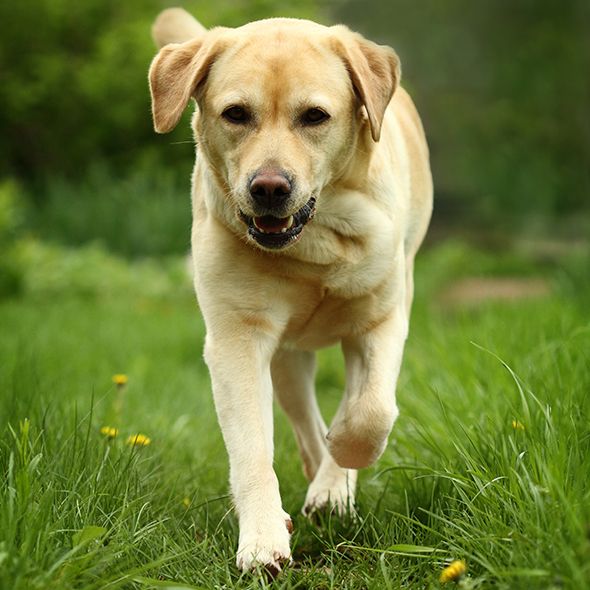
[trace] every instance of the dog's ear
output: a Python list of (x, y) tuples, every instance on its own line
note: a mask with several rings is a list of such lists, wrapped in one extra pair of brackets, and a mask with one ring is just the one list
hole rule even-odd
[(378, 45), (340, 25), (332, 28), (338, 29), (338, 34), (334, 39), (334, 48), (337, 53), (344, 61), (352, 81), (353, 86), (367, 112), (372, 137), (375, 142), (379, 141), (384, 114), (387, 107), (399, 83), (401, 76), (400, 62), (398, 56), (390, 47)]
[(221, 47), (217, 34), (207, 33), (202, 36), (187, 42), (179, 44), (172, 43), (162, 48), (152, 62), (149, 71), (149, 82), (152, 101), (152, 111), (155, 131), (159, 133), (166, 133), (172, 130), (177, 124), (191, 97), (199, 86), (205, 79), (214, 60), (221, 51)]

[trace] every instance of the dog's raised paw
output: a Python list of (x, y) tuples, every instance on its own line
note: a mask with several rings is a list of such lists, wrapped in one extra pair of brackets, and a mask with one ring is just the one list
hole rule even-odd
[(326, 437), (328, 449), (331, 455), (338, 465), (344, 468), (357, 469), (368, 467), (378, 459), (386, 448), (388, 436), (391, 430), (397, 411), (394, 407), (388, 409), (384, 406), (381, 413), (370, 413), (368, 417), (361, 414), (349, 416), (345, 419), (336, 419)]

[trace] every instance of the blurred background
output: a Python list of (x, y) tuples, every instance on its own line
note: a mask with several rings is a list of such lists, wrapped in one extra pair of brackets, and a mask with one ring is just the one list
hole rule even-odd
[(86, 0), (28, 0), (0, 5), (0, 129), (0, 294), (16, 294), (37, 281), (58, 279), (27, 277), (27, 266), (72, 255), (72, 247), (91, 248), (94, 258), (109, 255), (130, 259), (171, 256), (188, 252), (190, 219), (189, 176), (194, 154), (188, 114), (171, 135), (159, 136), (153, 133), (146, 73), (155, 51), (150, 35), (150, 24), (160, 10), (172, 4), (182, 5), (207, 25), (237, 26), (251, 20), (278, 15), (310, 18), (328, 24), (342, 22), (379, 42), (393, 46), (401, 56), (404, 83), (422, 114), (431, 149), (436, 201), (430, 244), (453, 236), (496, 252), (531, 239), (543, 256), (586, 246), (590, 223), (590, 4), (585, 0), (516, 0), (507, 4), (491, 1), (441, 0), (301, 0), (297, 3), (275, 0), (165, 2), (161, 0)]

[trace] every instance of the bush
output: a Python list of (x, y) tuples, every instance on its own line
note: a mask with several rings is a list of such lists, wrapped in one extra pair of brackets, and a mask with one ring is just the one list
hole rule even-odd
[[(160, 201), (150, 193), (148, 199), (149, 207), (140, 204), (136, 218), (124, 212), (134, 209), (121, 203), (126, 197), (125, 186), (132, 187), (131, 201), (141, 202), (141, 192), (151, 181), (134, 178), (102, 183), (111, 189), (104, 203), (88, 210), (92, 195), (98, 193), (92, 182), (101, 182), (100, 172), (95, 171), (83, 201), (76, 202), (74, 191), (71, 185), (55, 186), (55, 201), (51, 201), (50, 217), (63, 214), (62, 225), (72, 238), (76, 230), (86, 232), (75, 250), (59, 243), (56, 235), (49, 236), (52, 240), (43, 240), (31, 233), (31, 215), (39, 215), (39, 211), (29, 208), (25, 193), (17, 182), (10, 179), (0, 182), (0, 299), (18, 296), (47, 297), (64, 296), (119, 297), (121, 293), (132, 293), (142, 297), (184, 297), (192, 292), (187, 258), (190, 210), (183, 222), (187, 230), (177, 237), (181, 256), (167, 256), (156, 259), (147, 256), (157, 250), (157, 254), (168, 253), (172, 249), (166, 238), (173, 236), (180, 223), (166, 227), (159, 233), (155, 222), (184, 208), (170, 203), (174, 195), (160, 191)], [(130, 262), (108, 251), (104, 240), (90, 241), (97, 236), (111, 235), (117, 241), (115, 248), (130, 253), (141, 244), (142, 261)], [(60, 227), (56, 224), (43, 225), (43, 229), (59, 232)], [(108, 211), (102, 218), (99, 210), (101, 206)], [(92, 224), (92, 214), (98, 215), (97, 223)], [(159, 207), (167, 198), (170, 202)], [(150, 213), (154, 219), (147, 220)]]
[(586, 0), (564, 2), (518, 0), (508, 4), (465, 0), (423, 1), (344, 0), (335, 5), (339, 16), (371, 36), (395, 47), (400, 54), (404, 85), (410, 89), (424, 119), (431, 149), (438, 213), (451, 220), (456, 216), (494, 223), (517, 220), (523, 225), (531, 218), (543, 218), (552, 232), (551, 219), (589, 208), (590, 200), (590, 138), (588, 118), (589, 77), (581, 73), (590, 71), (590, 39), (587, 28), (590, 6)]
[(15, 295), (21, 291), (23, 279), (22, 269), (18, 259), (15, 243), (21, 229), (24, 217), (24, 200), (18, 184), (13, 180), (5, 180), (0, 183), (0, 250), (1, 254), (0, 259), (0, 297), (8, 295)]
[[(158, 156), (172, 165), (188, 163), (192, 158), (191, 137), (186, 118), (172, 135), (160, 138), (153, 133), (147, 77), (148, 66), (156, 51), (150, 36), (151, 23), (157, 14), (170, 3), (160, 0), (84, 0), (26, 0), (0, 3), (0, 21), (3, 25), (0, 40), (0, 70), (3, 74), (0, 89), (0, 126), (4, 138), (0, 146), (0, 177), (15, 174), (29, 181), (56, 173), (73, 177), (83, 177), (90, 164), (98, 159), (106, 160), (120, 169), (128, 167), (161, 145), (172, 144), (176, 149), (158, 149)], [(245, 2), (193, 0), (181, 3), (207, 26), (222, 24), (232, 26), (257, 18), (279, 14), (295, 16), (312, 16), (316, 14), (316, 0), (305, 0), (292, 5), (283, 0), (252, 0)]]
[(178, 172), (179, 164), (175, 169), (146, 164), (132, 168), (131, 172), (115, 174), (104, 164), (93, 165), (88, 171), (85, 178), (73, 183), (61, 177), (53, 178), (46, 183), (43, 198), (31, 212), (30, 226), (36, 234), (45, 240), (73, 246), (97, 242), (110, 251), (129, 257), (141, 257), (158, 255), (185, 254), (190, 248), (191, 209), (190, 204), (190, 164)]
[(23, 295), (35, 298), (61, 297), (118, 298), (123, 294), (136, 296), (138, 300), (148, 298), (164, 298), (168, 299), (191, 297), (192, 289), (186, 259), (181, 257), (173, 257), (165, 259), (146, 259), (141, 261), (129, 262), (108, 252), (98, 244), (91, 244), (75, 249), (68, 249), (55, 244), (46, 243), (31, 237), (27, 237), (16, 242), (16, 253), (21, 269), (21, 291)]

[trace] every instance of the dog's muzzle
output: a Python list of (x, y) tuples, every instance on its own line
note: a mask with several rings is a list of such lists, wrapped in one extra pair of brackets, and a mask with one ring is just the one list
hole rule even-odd
[(315, 197), (311, 197), (303, 207), (293, 214), (286, 217), (276, 217), (272, 215), (256, 216), (250, 217), (240, 210), (239, 213), (240, 218), (247, 226), (247, 233), (251, 237), (261, 246), (268, 249), (281, 249), (296, 242), (300, 237), (305, 226), (313, 217), (315, 213), (315, 207), (316, 201)]

